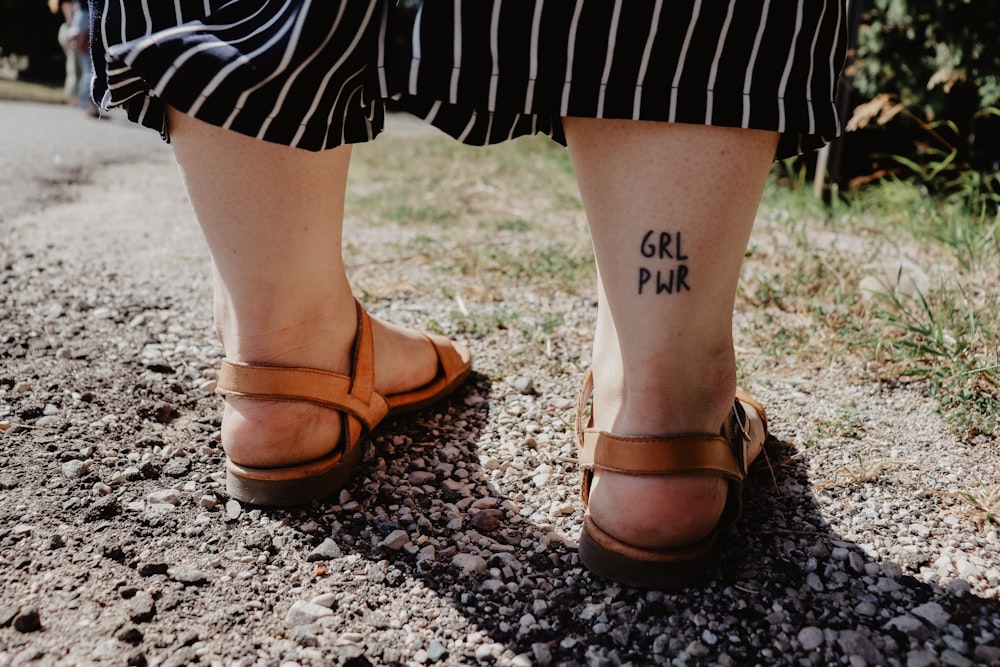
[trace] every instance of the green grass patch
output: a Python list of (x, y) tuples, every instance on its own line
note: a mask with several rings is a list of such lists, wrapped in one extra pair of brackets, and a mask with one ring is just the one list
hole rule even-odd
[(762, 334), (744, 326), (745, 335), (756, 338), (765, 355), (793, 357), (798, 364), (819, 366), (848, 359), (860, 377), (916, 384), (937, 400), (943, 413), (957, 433), (969, 436), (1000, 433), (1000, 218), (967, 208), (953, 199), (934, 200), (920, 185), (890, 180), (825, 206), (783, 165), (777, 166), (761, 208), (761, 222), (748, 253), (739, 305), (764, 326)]

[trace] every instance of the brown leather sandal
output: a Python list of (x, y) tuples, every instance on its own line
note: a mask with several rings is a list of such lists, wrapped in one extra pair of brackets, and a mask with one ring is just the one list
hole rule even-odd
[(358, 326), (355, 339), (350, 376), (314, 369), (223, 361), (216, 392), (221, 395), (271, 400), (305, 401), (337, 410), (342, 413), (342, 436), (327, 455), (312, 461), (290, 462), (288, 466), (263, 468), (247, 467), (227, 458), (227, 492), (235, 499), (251, 504), (269, 506), (290, 506), (310, 503), (337, 491), (347, 480), (361, 459), (363, 441), (384, 418), (421, 409), (448, 395), (469, 375), (472, 359), (464, 346), (457, 346), (444, 336), (426, 335), (433, 345), (438, 357), (438, 374), (429, 384), (410, 391), (384, 396), (374, 390), (374, 349), (370, 319), (363, 307), (356, 301)]
[[(583, 415), (593, 389), (593, 377), (589, 372), (580, 391), (577, 424), (577, 433), (582, 479), (581, 491), (585, 508), (584, 524), (579, 546), (580, 559), (594, 574), (627, 585), (640, 588), (676, 588), (698, 583), (706, 576), (721, 533), (735, 522), (742, 510), (742, 489), (749, 462), (747, 458), (750, 444), (749, 423), (742, 402), (750, 405), (761, 417), (767, 438), (767, 420), (762, 405), (744, 392), (738, 390), (732, 413), (723, 425), (719, 434), (700, 433), (650, 437), (618, 436), (591, 428), (593, 419), (584, 427)], [(707, 537), (687, 547), (670, 550), (653, 550), (632, 546), (609, 535), (594, 522), (587, 507), (595, 468), (630, 475), (704, 475), (721, 477), (729, 482), (725, 508), (719, 522)]]

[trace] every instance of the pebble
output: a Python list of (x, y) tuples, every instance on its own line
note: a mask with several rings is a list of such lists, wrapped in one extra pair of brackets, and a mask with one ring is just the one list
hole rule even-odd
[(326, 538), (315, 548), (307, 555), (306, 560), (309, 562), (331, 560), (342, 557), (343, 553), (339, 545), (333, 539)]
[(487, 568), (487, 561), (480, 556), (466, 553), (459, 553), (454, 556), (452, 560), (452, 566), (459, 570), (465, 575), (475, 574), (485, 572)]
[(291, 607), (286, 614), (285, 619), (285, 624), (289, 629), (298, 626), (311, 624), (321, 618), (333, 615), (333, 611), (327, 607), (315, 604), (301, 600), (297, 600)]
[(885, 626), (888, 629), (895, 629), (908, 634), (916, 634), (922, 632), (925, 628), (922, 622), (913, 616), (903, 615), (894, 618), (887, 622)]
[(702, 643), (696, 640), (689, 643), (685, 650), (686, 653), (694, 657), (703, 657), (709, 653), (709, 649)]
[(38, 609), (34, 606), (30, 606), (20, 610), (13, 620), (13, 626), (18, 632), (25, 633), (35, 632), (42, 629), (40, 614)]
[(494, 509), (483, 509), (471, 516), (470, 523), (478, 530), (489, 533), (498, 529), (502, 525), (503, 511)]
[(535, 390), (533, 380), (531, 377), (518, 376), (511, 379), (510, 383), (513, 389), (519, 393), (525, 395), (534, 393)]
[(799, 631), (797, 638), (800, 644), (805, 651), (811, 651), (822, 645), (824, 640), (824, 634), (821, 628), (813, 626), (807, 626)]
[(209, 582), (209, 576), (201, 571), (191, 568), (170, 568), (167, 573), (173, 580), (188, 586), (197, 586), (205, 584)]
[(227, 517), (231, 520), (235, 520), (239, 518), (242, 512), (242, 506), (237, 500), (233, 499), (227, 501), (225, 506)]
[(430, 471), (418, 470), (410, 473), (408, 477), (408, 481), (411, 485), (415, 485), (419, 486), (433, 482), (436, 478), (435, 474)]
[(64, 476), (71, 480), (76, 480), (87, 476), (90, 471), (90, 461), (70, 460), (63, 463), (62, 468), (62, 472)]
[(311, 604), (322, 606), (328, 608), (333, 608), (337, 603), (339, 596), (334, 593), (325, 593), (317, 596), (310, 600)]
[(430, 643), (427, 648), (426, 651), (428, 662), (435, 663), (446, 657), (448, 653), (444, 645), (440, 642), (435, 640)]
[(404, 530), (398, 529), (393, 531), (382, 540), (381, 544), (392, 550), (399, 550), (410, 541), (409, 534)]
[(180, 496), (176, 490), (172, 489), (164, 489), (149, 493), (146, 497), (147, 501), (152, 504), (167, 504), (175, 506), (179, 505), (181, 501)]
[(951, 615), (944, 611), (940, 604), (933, 602), (928, 602), (911, 610), (912, 614), (923, 619), (939, 629), (947, 626)]
[(138, 591), (129, 602), (129, 616), (132, 621), (136, 623), (143, 623), (152, 620), (155, 614), (155, 602), (152, 596), (148, 593), (144, 591)]

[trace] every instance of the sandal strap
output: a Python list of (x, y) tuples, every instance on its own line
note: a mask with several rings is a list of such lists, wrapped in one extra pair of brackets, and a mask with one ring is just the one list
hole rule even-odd
[(696, 475), (715, 476), (727, 480), (730, 486), (724, 519), (735, 512), (738, 516), (742, 484), (747, 474), (746, 450), (748, 437), (744, 427), (748, 420), (739, 400), (734, 401), (733, 413), (723, 426), (720, 434), (690, 433), (662, 436), (621, 436), (593, 429), (593, 416), (584, 418), (594, 387), (592, 370), (588, 370), (578, 395), (576, 432), (581, 473), (581, 493), (585, 506), (589, 501), (589, 493), (594, 470), (598, 469), (639, 476), (670, 475)]
[(374, 347), (369, 316), (356, 301), (358, 326), (353, 355), (353, 367), (351, 376), (309, 368), (276, 366), (228, 361), (223, 360), (216, 391), (221, 395), (233, 395), (258, 399), (303, 401), (339, 410), (358, 419), (369, 432), (388, 414), (389, 407), (384, 397), (374, 390)]
[(683, 474), (717, 475), (728, 479), (743, 480), (744, 472), (733, 451), (732, 444), (720, 435), (700, 434), (684, 434), (659, 437), (623, 436), (587, 429), (583, 434), (583, 446), (579, 453), (580, 465), (585, 469), (598, 469), (641, 476)]

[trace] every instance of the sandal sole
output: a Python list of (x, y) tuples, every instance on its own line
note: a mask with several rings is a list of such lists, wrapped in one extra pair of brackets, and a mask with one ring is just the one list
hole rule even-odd
[(226, 481), (226, 491), (231, 498), (252, 505), (272, 507), (285, 507), (305, 505), (321, 500), (340, 490), (357, 468), (362, 457), (363, 443), (359, 443), (345, 454), (304, 465), (277, 469), (254, 469), (227, 462)]
[[(645, 589), (676, 589), (704, 584), (709, 578), (715, 558), (717, 545), (715, 532), (689, 557), (682, 557), (638, 549), (615, 540), (588, 521), (581, 534), (578, 549), (580, 560), (593, 575), (631, 587)], [(605, 546), (610, 542), (612, 546)]]

